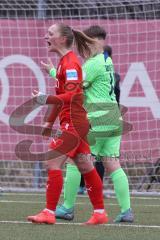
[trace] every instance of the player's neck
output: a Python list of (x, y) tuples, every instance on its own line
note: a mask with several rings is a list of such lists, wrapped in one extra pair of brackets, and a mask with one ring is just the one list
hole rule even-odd
[(60, 57), (62, 57), (66, 55), (67, 53), (71, 51), (71, 49), (67, 49), (66, 48), (62, 49), (59, 49), (57, 52)]
[(90, 56), (86, 58), (86, 60), (90, 58), (91, 57), (93, 57), (97, 55), (98, 54), (104, 53), (103, 52), (103, 50), (102, 45), (98, 44), (94, 45), (94, 46), (90, 48), (91, 52), (91, 55)]
[(104, 49), (103, 51), (103, 48), (101, 44), (98, 44), (97, 47), (97, 52), (99, 53), (103, 53)]

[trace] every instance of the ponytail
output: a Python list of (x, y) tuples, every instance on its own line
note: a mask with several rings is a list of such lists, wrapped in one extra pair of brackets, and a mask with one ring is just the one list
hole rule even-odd
[(97, 48), (96, 50), (97, 45), (97, 41), (89, 37), (84, 33), (78, 30), (71, 29), (71, 27), (62, 23), (56, 23), (56, 24), (58, 27), (61, 34), (61, 35), (66, 37), (66, 47), (69, 48), (72, 46), (74, 40), (77, 49), (79, 53), (82, 58), (88, 58), (92, 56), (93, 54), (91, 49), (90, 46), (93, 45), (95, 46), (95, 53), (97, 53)]
[(81, 31), (72, 29), (72, 30), (74, 37), (76, 47), (79, 53), (82, 58), (87, 58), (91, 57), (92, 53), (92, 52), (89, 45), (94, 45), (98, 42), (97, 41), (92, 39), (86, 35), (82, 32)]

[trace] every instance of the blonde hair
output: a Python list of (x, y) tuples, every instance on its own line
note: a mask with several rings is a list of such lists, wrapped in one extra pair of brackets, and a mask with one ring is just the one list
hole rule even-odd
[(91, 57), (92, 55), (92, 51), (90, 46), (95, 45), (96, 45), (97, 41), (92, 39), (85, 34), (81, 31), (77, 30), (72, 30), (74, 35), (75, 43), (77, 49), (81, 57), (86, 58)]
[(72, 29), (71, 27), (62, 23), (57, 23), (56, 25), (58, 26), (61, 36), (65, 36), (66, 38), (66, 47), (70, 48), (73, 44), (73, 40), (79, 53), (81, 57), (86, 58), (91, 57), (93, 54), (90, 46), (95, 45), (95, 50), (96, 48), (97, 41), (89, 37), (84, 33), (81, 31)]

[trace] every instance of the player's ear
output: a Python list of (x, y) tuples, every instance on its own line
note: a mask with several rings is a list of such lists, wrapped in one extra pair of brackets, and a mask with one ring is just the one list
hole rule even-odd
[(65, 44), (67, 40), (67, 37), (65, 36), (61, 36), (60, 39), (62, 40), (60, 40), (62, 44)]

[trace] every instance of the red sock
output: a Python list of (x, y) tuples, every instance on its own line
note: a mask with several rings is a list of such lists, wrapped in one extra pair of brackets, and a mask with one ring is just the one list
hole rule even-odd
[(83, 175), (85, 182), (88, 194), (91, 202), (93, 206), (94, 210), (97, 209), (104, 209), (103, 192), (103, 187), (102, 182), (95, 168), (94, 169), (87, 173), (83, 174)]
[(63, 183), (63, 179), (62, 170), (49, 170), (48, 173), (48, 178), (46, 188), (46, 208), (52, 210), (53, 212), (56, 208), (57, 204), (59, 200), (62, 189)]

